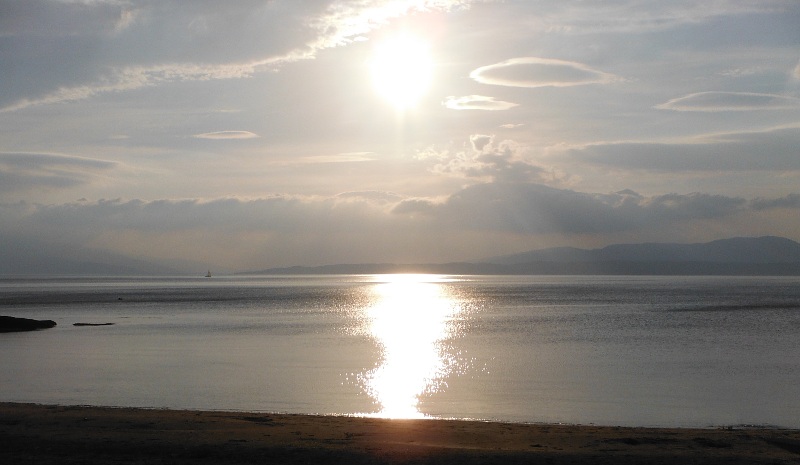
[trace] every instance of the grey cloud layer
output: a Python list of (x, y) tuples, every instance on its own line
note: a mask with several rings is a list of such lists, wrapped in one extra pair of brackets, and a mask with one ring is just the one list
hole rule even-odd
[(457, 227), (482, 230), (505, 231), (523, 234), (578, 234), (618, 232), (646, 228), (655, 228), (673, 225), (676, 221), (720, 218), (740, 212), (749, 206), (745, 199), (703, 194), (670, 194), (651, 197), (645, 197), (630, 191), (613, 194), (591, 194), (551, 188), (543, 185), (527, 184), (493, 183), (471, 186), (455, 194), (443, 203), (421, 201), (416, 199), (401, 203), (394, 210), (399, 213), (412, 213), (429, 215)]
[(585, 162), (622, 168), (664, 171), (756, 171), (760, 170), (777, 171), (800, 171), (800, 157), (797, 152), (800, 145), (800, 128), (790, 127), (761, 132), (749, 132), (713, 135), (699, 137), (692, 141), (670, 143), (636, 142), (627, 142), (595, 144), (569, 150), (568, 154)]
[(628, 190), (610, 194), (590, 194), (526, 183), (487, 183), (467, 187), (440, 201), (421, 198), (409, 198), (388, 192), (352, 192), (329, 198), (306, 198), (283, 196), (252, 200), (222, 199), (211, 201), (188, 200), (176, 201), (105, 200), (92, 203), (76, 203), (59, 205), (11, 204), (0, 205), (3, 217), (15, 220), (4, 224), (3, 229), (27, 230), (35, 235), (36, 230), (58, 230), (60, 234), (72, 231), (76, 236), (92, 236), (91, 231), (105, 230), (159, 232), (194, 230), (210, 230), (231, 232), (268, 231), (290, 234), (299, 233), (323, 236), (338, 231), (358, 232), (382, 229), (392, 237), (394, 228), (399, 233), (421, 220), (437, 226), (430, 232), (466, 228), (472, 230), (488, 230), (526, 234), (552, 233), (575, 234), (622, 231), (647, 227), (669, 226), (676, 221), (721, 218), (745, 211), (778, 208), (800, 209), (800, 194), (792, 194), (783, 198), (746, 200), (742, 198), (703, 194), (669, 194), (647, 197)]
[(763, 215), (774, 211), (782, 218), (800, 211), (800, 194), (796, 193), (779, 198), (742, 198), (694, 193), (643, 196), (629, 190), (610, 194), (593, 194), (553, 188), (538, 184), (501, 182), (473, 185), (442, 199), (414, 198), (390, 192), (368, 191), (344, 193), (333, 197), (302, 197), (283, 195), (251, 200), (227, 198), (210, 201), (190, 200), (140, 201), (107, 200), (54, 205), (24, 203), (0, 204), (0, 239), (7, 243), (24, 244), (33, 251), (68, 251), (78, 259), (82, 253), (97, 254), (97, 250), (112, 250), (142, 259), (181, 259), (204, 260), (240, 270), (262, 267), (368, 261), (420, 262), (453, 261), (506, 252), (510, 237), (522, 245), (541, 234), (564, 237), (634, 233), (639, 237), (679, 235), (682, 228), (713, 220), (721, 226), (741, 220), (764, 223)]
[(118, 165), (114, 162), (59, 154), (37, 153), (20, 153), (0, 152), (0, 192), (8, 192), (47, 188), (65, 188), (87, 183), (96, 175), (111, 169)]

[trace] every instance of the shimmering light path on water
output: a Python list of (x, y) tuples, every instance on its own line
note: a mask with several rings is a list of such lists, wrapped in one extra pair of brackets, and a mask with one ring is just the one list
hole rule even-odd
[[(344, 276), (0, 280), (0, 314), (57, 321), (58, 327), (44, 331), (0, 334), (0, 401), (415, 417), (421, 416), (618, 425), (687, 426), (758, 424), (800, 427), (800, 343), (800, 278), (696, 277), (537, 277), (389, 275), (385, 276)], [(115, 323), (100, 327), (75, 327), (76, 322)]]
[(431, 280), (430, 276), (410, 275), (389, 275), (376, 278), (377, 284), (372, 290), (377, 300), (366, 309), (366, 324), (368, 333), (379, 343), (381, 350), (381, 364), (364, 376), (367, 393), (381, 406), (377, 416), (392, 418), (416, 418), (424, 416), (419, 409), (419, 396), (437, 392), (455, 368), (455, 360), (447, 354), (443, 344), (445, 340), (459, 336), (453, 321), (458, 318), (461, 311), (460, 304), (450, 298), (438, 279)]

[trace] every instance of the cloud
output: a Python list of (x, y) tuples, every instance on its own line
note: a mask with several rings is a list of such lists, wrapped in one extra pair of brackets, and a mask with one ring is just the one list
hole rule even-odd
[(101, 231), (179, 232), (199, 229), (240, 234), (259, 231), (286, 234), (307, 234), (322, 240), (328, 234), (341, 232), (359, 235), (359, 229), (373, 232), (377, 226), (405, 229), (409, 221), (401, 215), (421, 213), (429, 216), (434, 223), (428, 231), (433, 234), (453, 227), (507, 232), (580, 234), (657, 227), (676, 221), (721, 218), (749, 210), (779, 208), (800, 208), (800, 193), (777, 199), (748, 199), (699, 193), (645, 196), (629, 190), (606, 194), (580, 192), (527, 183), (486, 183), (466, 187), (443, 199), (408, 197), (392, 192), (372, 191), (348, 192), (329, 197), (308, 197), (281, 195), (249, 200), (229, 198), (204, 201), (194, 199), (145, 201), (105, 200), (58, 205), (0, 204), (0, 211), (22, 224), (35, 228), (50, 224), (46, 230), (89, 237)]
[(532, 57), (521, 57), (474, 69), (469, 76), (480, 83), (493, 85), (517, 87), (562, 87), (595, 84), (606, 84), (621, 80), (618, 76), (593, 69), (586, 65), (580, 63), (562, 60)]
[(468, 187), (450, 196), (445, 202), (427, 201), (413, 199), (401, 202), (394, 211), (399, 214), (424, 214), (449, 224), (453, 227), (471, 230), (503, 231), (521, 234), (588, 234), (615, 233), (671, 226), (673, 222), (724, 218), (746, 210), (747, 200), (739, 198), (696, 193), (690, 194), (669, 194), (645, 197), (631, 191), (624, 191), (613, 194), (593, 194), (553, 188), (538, 184), (516, 183), (487, 183)]
[(643, 2), (639, 0), (611, 0), (602, 2), (539, 2), (539, 11), (533, 23), (544, 30), (578, 34), (585, 33), (636, 33), (667, 30), (690, 24), (699, 24), (725, 17), (777, 13), (782, 12), (794, 6), (793, 0), (758, 1), (746, 0), (733, 0), (721, 2), (698, 2), (690, 0), (675, 0), (667, 2)]
[(115, 167), (116, 163), (108, 161), (67, 155), (48, 153), (0, 152), (0, 192), (8, 192), (49, 188), (66, 188), (88, 183), (102, 172), (107, 171)]
[[(645, 196), (629, 190), (606, 194), (557, 189), (539, 184), (505, 182), (479, 184), (463, 188), (443, 198), (410, 197), (387, 191), (352, 191), (329, 197), (278, 195), (254, 199), (221, 198), (213, 200), (99, 200), (62, 204), (0, 203), (0, 239), (12, 238), (68, 249), (92, 248), (142, 258), (215, 262), (237, 269), (258, 269), (270, 266), (375, 261), (422, 262), (471, 258), (498, 252), (497, 245), (516, 237), (523, 248), (534, 235), (549, 234), (565, 237), (590, 234), (634, 234), (641, 238), (678, 231), (684, 226), (741, 220), (753, 225), (753, 215), (776, 209), (800, 209), (800, 193), (776, 199), (747, 199), (699, 193)], [(729, 237), (737, 232), (723, 228)]]
[(706, 135), (687, 140), (675, 142), (638, 142), (628, 141), (591, 144), (567, 149), (565, 155), (579, 161), (622, 169), (676, 172), (711, 171), (800, 171), (800, 158), (797, 154), (797, 147), (800, 147), (800, 127), (786, 127), (762, 131)]
[(793, 97), (761, 93), (727, 92), (710, 91), (691, 94), (668, 101), (654, 107), (660, 109), (679, 111), (702, 112), (743, 111), (768, 110), (774, 110), (800, 108), (800, 99)]
[(798, 63), (795, 67), (792, 72), (793, 77), (796, 79), (800, 80), (800, 62), (798, 62)]
[(44, 205), (24, 203), (0, 204), (0, 238), (15, 237), (45, 244), (60, 244), (67, 248), (87, 248), (107, 250), (133, 257), (165, 260), (200, 260), (232, 267), (240, 270), (279, 265), (316, 264), (346, 260), (369, 261), (374, 257), (399, 259), (405, 256), (421, 260), (424, 255), (434, 253), (433, 242), (401, 244), (416, 235), (413, 223), (388, 211), (387, 204), (394, 201), (392, 194), (361, 192), (332, 197), (305, 197), (281, 195), (249, 200), (226, 198), (204, 201), (194, 199), (145, 201), (141, 200), (105, 200), (54, 205)]
[(480, 134), (470, 135), (470, 142), (473, 149), (477, 152), (482, 152), (486, 146), (492, 142), (494, 136)]
[(469, 95), (460, 97), (450, 96), (445, 99), (441, 104), (447, 108), (457, 110), (486, 110), (491, 111), (506, 110), (518, 106), (518, 104), (510, 102), (496, 100), (492, 97), (477, 95)]
[(781, 198), (769, 199), (758, 198), (751, 201), (751, 205), (756, 210), (764, 210), (777, 208), (800, 209), (800, 194), (793, 193)]
[[(32, 0), (28, 2), (14, 2), (0, 14), (0, 37), (8, 37), (13, 49), (30, 54), (18, 56), (14, 74), (3, 75), (3, 79), (29, 78), (16, 84), (17, 94), (7, 99), (0, 112), (12, 112), (36, 106), (81, 101), (102, 95), (179, 82), (250, 78), (258, 73), (278, 69), (281, 65), (314, 58), (321, 50), (344, 45), (392, 20), (417, 11), (440, 10), (467, 7), (470, 2), (463, 0), (426, 0), (343, 2), (294, 2), (283, 6), (261, 1), (243, 1), (228, 5), (222, 13), (215, 2), (144, 2), (133, 7), (127, 2), (59, 2)], [(37, 67), (43, 56), (52, 59), (47, 68)], [(70, 61), (62, 60), (64, 53), (69, 54)]]
[(30, 35), (56, 35), (62, 37), (68, 37), (76, 35), (94, 35), (103, 36), (124, 30), (134, 19), (135, 11), (128, 8), (125, 2), (104, 1), (86, 2), (72, 2), (40, 0), (27, 0), (21, 1), (3, 2), (0, 18), (0, 36)]
[(366, 201), (378, 204), (394, 204), (403, 200), (405, 197), (397, 193), (385, 191), (353, 191), (349, 192), (345, 192), (335, 195), (336, 200), (361, 201)]
[(495, 144), (493, 136), (482, 134), (470, 135), (470, 149), (453, 153), (447, 152), (440, 152), (433, 156), (428, 153), (427, 158), (435, 159), (438, 163), (432, 168), (433, 172), (450, 176), (462, 177), (480, 181), (505, 182), (559, 182), (564, 180), (562, 175), (525, 159), (523, 149), (513, 141), (502, 141)]
[(146, 67), (136, 66), (115, 69), (111, 73), (101, 76), (95, 82), (76, 86), (63, 86), (52, 92), (33, 98), (24, 98), (0, 108), (0, 113), (16, 111), (35, 106), (74, 102), (105, 94), (128, 91), (174, 82), (219, 80), (226, 79), (239, 79), (252, 76), (257, 70), (296, 59), (290, 56), (243, 63), (227, 63), (215, 65), (205, 65), (186, 63), (179, 63)]
[(195, 138), (206, 139), (219, 140), (242, 139), (249, 139), (261, 137), (256, 134), (248, 131), (242, 131), (228, 130), (226, 131), (221, 131), (199, 134), (192, 136)]
[(738, 78), (741, 77), (750, 76), (764, 73), (764, 68), (760, 66), (754, 66), (756, 67), (734, 68), (725, 70), (717, 74), (722, 76)]
[(447, 11), (454, 9), (465, 8), (476, 1), (462, 0), (368, 0), (357, 2), (329, 2), (324, 12), (317, 17), (309, 19), (311, 25), (320, 32), (316, 40), (310, 45), (315, 48), (328, 48), (343, 45), (359, 38), (393, 19), (408, 15), (412, 13), (432, 10)]

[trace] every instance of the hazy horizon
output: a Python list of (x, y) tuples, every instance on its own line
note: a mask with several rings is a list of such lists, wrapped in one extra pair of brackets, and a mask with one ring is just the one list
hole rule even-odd
[(341, 263), (445, 263), (559, 246), (593, 248), (622, 243), (660, 242), (699, 243), (728, 237), (773, 235), (800, 241), (800, 3), (790, 0), (550, 2), (538, 1), (420, 0), (191, 2), (134, 0), (0, 0), (0, 261), (13, 256), (95, 258), (103, 255), (233, 270)]

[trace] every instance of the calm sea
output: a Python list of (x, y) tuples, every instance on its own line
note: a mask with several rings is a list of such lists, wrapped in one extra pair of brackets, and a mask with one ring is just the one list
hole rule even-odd
[[(57, 321), (56, 328), (33, 332), (0, 334), (0, 401), (408, 417), (431, 417), (634, 426), (679, 426), (764, 425), (800, 428), (800, 278), (702, 277), (596, 277), (378, 275), (358, 276), (71, 279), (0, 280), (0, 314)], [(77, 326), (73, 323), (114, 323), (109, 326)]]

